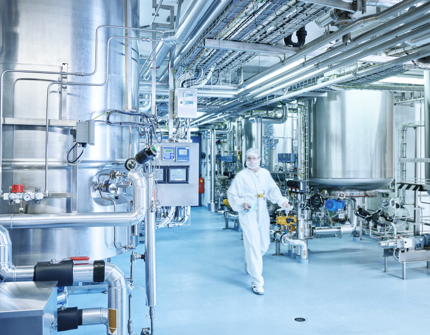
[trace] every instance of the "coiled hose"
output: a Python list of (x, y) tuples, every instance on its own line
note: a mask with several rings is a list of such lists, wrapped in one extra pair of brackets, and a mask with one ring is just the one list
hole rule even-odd
[(264, 137), (264, 161), (262, 165), (264, 168), (268, 168), (268, 164), (270, 156), (270, 151), (276, 149), (276, 145), (274, 137), (274, 129), (272, 124), (266, 124), (266, 129)]

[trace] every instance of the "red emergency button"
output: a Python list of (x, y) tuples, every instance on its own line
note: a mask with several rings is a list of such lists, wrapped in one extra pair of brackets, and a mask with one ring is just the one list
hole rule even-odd
[(12, 184), (11, 192), (14, 193), (23, 193), (24, 187), (23, 189), (23, 185), (19, 184), (14, 184), (13, 186)]

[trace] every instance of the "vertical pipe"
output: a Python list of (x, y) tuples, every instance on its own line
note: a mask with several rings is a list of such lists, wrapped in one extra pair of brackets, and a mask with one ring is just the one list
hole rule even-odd
[[(424, 109), (425, 107), (424, 114), (424, 120), (425, 130), (424, 128), (425, 136), (425, 158), (430, 158), (430, 71), (424, 71)], [(425, 164), (425, 183), (430, 185), (430, 164)]]
[(297, 112), (297, 128), (296, 132), (297, 144), (297, 163), (298, 179), (303, 179), (300, 177), (300, 173), (302, 170), (302, 163), (303, 165), (302, 158), (302, 135), (303, 137), (302, 117), (299, 106)]
[(385, 268), (384, 270), (387, 274), (388, 270), (388, 257), (384, 257), (385, 263)]
[[(156, 225), (155, 221), (154, 190), (154, 179), (152, 175), (147, 177), (148, 185), (148, 198), (149, 204), (145, 224), (145, 265), (146, 287), (147, 303), (150, 311), (151, 327), (151, 334), (154, 334), (153, 324), (154, 314), (154, 307), (156, 304), (156, 259), (155, 254), (156, 250), (155, 239), (155, 233)], [(157, 115), (156, 108), (156, 57), (153, 58), (152, 65), (152, 90), (151, 94), (152, 114)], [(152, 48), (156, 49), (156, 42), (152, 41)], [(153, 40), (155, 40), (156, 35), (153, 31)]]
[(402, 262), (402, 276), (403, 280), (406, 280), (406, 262)]
[(215, 210), (215, 173), (216, 151), (216, 133), (215, 129), (211, 129), (210, 132), (210, 140), (211, 146), (210, 151), (211, 149), (210, 160), (210, 189), (208, 209), (209, 211), (214, 212)]

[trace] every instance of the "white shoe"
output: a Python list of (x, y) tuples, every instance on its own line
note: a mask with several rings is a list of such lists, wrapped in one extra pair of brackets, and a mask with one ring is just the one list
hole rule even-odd
[(255, 294), (260, 295), (264, 295), (264, 290), (263, 286), (252, 286), (252, 289)]
[(249, 272), (247, 264), (245, 261), (245, 273), (249, 275), (250, 275), (250, 270)]

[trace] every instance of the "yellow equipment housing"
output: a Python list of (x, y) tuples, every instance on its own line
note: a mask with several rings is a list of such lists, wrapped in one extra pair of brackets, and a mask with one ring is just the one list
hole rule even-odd
[(282, 226), (284, 226), (284, 229), (289, 231), (290, 232), (296, 231), (294, 230), (296, 229), (295, 225), (297, 222), (297, 218), (294, 216), (277, 216), (276, 219), (276, 223)]
[(228, 201), (228, 199), (223, 199), (223, 205), (227, 206), (231, 206), (230, 205)]

